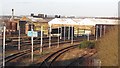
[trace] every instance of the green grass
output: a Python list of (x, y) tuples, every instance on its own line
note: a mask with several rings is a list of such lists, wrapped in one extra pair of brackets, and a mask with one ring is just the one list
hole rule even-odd
[(44, 51), (41, 53), (41, 55), (45, 55), (51, 53), (48, 51)]
[(91, 49), (95, 47), (95, 42), (91, 41), (84, 41), (80, 42), (80, 45), (78, 46), (80, 49), (87, 48), (91, 48)]

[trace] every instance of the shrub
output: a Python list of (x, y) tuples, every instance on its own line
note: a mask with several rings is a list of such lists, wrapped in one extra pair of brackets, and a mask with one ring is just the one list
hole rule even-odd
[(93, 49), (95, 46), (95, 42), (86, 41), (82, 41), (79, 46), (79, 48), (88, 48)]
[(90, 42), (88, 46), (88, 48), (92, 49), (95, 48), (95, 43), (94, 42)]

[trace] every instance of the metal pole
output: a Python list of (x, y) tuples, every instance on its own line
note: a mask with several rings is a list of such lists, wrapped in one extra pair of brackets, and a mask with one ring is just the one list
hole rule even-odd
[(106, 26), (104, 24), (104, 36), (106, 31)]
[(64, 42), (65, 40), (65, 25), (64, 27)]
[(71, 44), (73, 44), (73, 25), (72, 27), (72, 35), (71, 40)]
[(69, 25), (68, 37), (69, 40), (70, 38), (70, 27)]
[(58, 48), (59, 46), (59, 26), (58, 28)]
[(18, 44), (18, 50), (20, 50), (20, 25), (19, 27), (19, 34), (18, 41), (19, 39)]
[(100, 37), (102, 37), (102, 24), (100, 27)]
[(6, 26), (4, 26), (3, 29), (3, 68), (5, 65), (5, 36)]
[(79, 32), (79, 30), (78, 32), (79, 28), (77, 28), (77, 38), (79, 35), (78, 36)]
[(78, 38), (79, 36), (79, 27), (78, 29)]
[(43, 38), (42, 40), (43, 36), (42, 33), (43, 35), (43, 27), (41, 25), (41, 42), (40, 51), (42, 54), (42, 46)]
[(60, 39), (62, 39), (62, 26), (61, 29), (61, 34)]
[(87, 39), (89, 42), (89, 32), (88, 35), (88, 39)]
[(85, 31), (86, 31), (84, 28), (84, 39), (86, 39)]
[(51, 48), (51, 26), (50, 24), (49, 35), (49, 48)]
[(33, 26), (31, 24), (31, 29), (32, 33), (31, 40), (32, 47), (31, 48), (32, 52), (31, 50), (32, 53), (31, 54), (31, 59), (33, 63)]
[(97, 41), (98, 33), (98, 26), (96, 24), (96, 39)]

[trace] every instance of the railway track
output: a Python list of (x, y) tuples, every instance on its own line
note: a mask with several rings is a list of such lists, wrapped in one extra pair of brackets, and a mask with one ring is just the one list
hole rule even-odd
[[(55, 66), (51, 64), (54, 64), (57, 59), (58, 57), (59, 59), (59, 56), (63, 54), (72, 49), (73, 49), (79, 45), (77, 43), (76, 45), (70, 46), (57, 51), (57, 52), (52, 53), (52, 54), (45, 59), (40, 65), (40, 68), (44, 67), (47, 68), (51, 68)], [(78, 59), (82, 61), (82, 59), (84, 59), (90, 57), (96, 53), (96, 51), (92, 50), (91, 50), (86, 53), (88, 54), (82, 54), (81, 57), (80, 57), (77, 59), (73, 61), (66, 66), (65, 67), (65, 68), (69, 68), (70, 66), (74, 65), (74, 63), (78, 62)]]
[[(31, 41), (30, 40), (28, 41), (29, 40), (21, 42), (21, 50), (23, 50), (27, 49), (31, 47), (30, 44), (31, 46)], [(16, 50), (18, 49), (18, 45), (16, 43), (16, 46), (10, 46), (15, 44), (9, 43), (11, 44), (6, 46), (6, 51), (10, 51), (13, 50), (11, 51)], [(49, 42), (48, 38), (45, 38), (43, 41), (43, 46), (48, 46)], [(58, 43), (57, 38), (53, 38), (51, 41), (52, 45), (56, 45)], [(63, 42), (68, 42), (68, 43), (72, 41), (68, 40), (65, 40), (65, 41), (61, 39), (59, 42), (61, 44), (65, 43)], [(40, 40), (34, 40), (34, 46), (38, 45), (39, 43), (40, 45)], [(80, 40), (76, 39), (72, 40), (75, 42), (77, 42), (82, 40), (84, 39), (78, 39)], [(8, 47), (8, 48), (7, 49), (7, 47)]]
[[(15, 59), (26, 55), (31, 53), (31, 49), (26, 49), (28, 50), (23, 50), (16, 53), (8, 56), (6, 57), (5, 58), (5, 63), (7, 63)], [(63, 44), (70, 43), (71, 41), (72, 40), (68, 40), (66, 41), (60, 40), (60, 43), (59, 44)], [(71, 48), (75, 48), (72, 46), (70, 46), (69, 48), (68, 46), (68, 50), (66, 47), (65, 51), (64, 49), (60, 51), (63, 51), (63, 53), (64, 53), (71, 49)], [(53, 41), (52, 39), (52, 44), (50, 45), (54, 46), (56, 43), (57, 45), (58, 43), (56, 39), (54, 39)], [(84, 39), (79, 39), (78, 41), (77, 37), (75, 40), (74, 38), (74, 42), (82, 41)], [(45, 45), (42, 47), (48, 47), (48, 42), (46, 42), (42, 45)], [(41, 47), (37, 46), (39, 47), (34, 47), (34, 51), (39, 49)], [(33, 44), (37, 44), (35, 45), (40, 44), (40, 42), (36, 42)], [(55, 60), (54, 58), (53, 61), (49, 64), (51, 65)], [(24, 44), (26, 45), (30, 45), (31, 43), (29, 41), (29, 44)], [(62, 54), (62, 52), (59, 53), (61, 54), (58, 54), (58, 56)], [(45, 39), (43, 40), (47, 40), (49, 39)], [(55, 58), (57, 58), (56, 56)], [(40, 40), (39, 39), (39, 41), (40, 41)], [(2, 63), (1, 64), (2, 66)]]
[[(82, 56), (68, 64), (68, 65), (64, 67), (66, 68), (71, 68), (71, 67), (76, 65), (74, 64), (78, 62), (81, 63), (87, 58), (90, 58), (91, 57), (98, 52), (95, 50), (91, 50), (86, 53), (88, 54), (83, 54)], [(84, 65), (81, 66), (86, 67)]]
[[(6, 64), (11, 61), (17, 58), (19, 58), (27, 55), (31, 53), (31, 49), (26, 49), (28, 50), (24, 50), (19, 52), (6, 57), (5, 58), (5, 64)], [(38, 49), (40, 49), (36, 47), (35, 49), (34, 47), (34, 51)], [(2, 62), (1, 65), (2, 67)]]
[[(26, 49), (28, 50), (23, 50), (18, 52), (18, 53), (13, 54), (6, 57), (5, 58), (5, 64), (6, 64), (11, 61), (17, 58), (18, 58), (22, 57), (31, 53), (31, 49)], [(60, 44), (63, 44), (70, 43), (70, 41), (64, 41), (60, 42)], [(34, 51), (39, 49), (39, 45), (38, 47), (34, 47)], [(52, 43), (52, 47), (53, 46), (56, 44), (59, 44), (57, 43)], [(48, 47), (47, 43), (46, 45), (42, 46), (44, 47)], [(76, 40), (73, 41), (78, 42)], [(2, 62), (1, 65), (2, 67)], [(2, 60), (1, 59), (1, 61), (2, 61)]]
[[(30, 45), (31, 44), (31, 40), (30, 39), (32, 38), (28, 37), (25, 37), (21, 38), (21, 44), (26, 44)], [(17, 45), (18, 39), (18, 37), (11, 37), (10, 39), (14, 40), (12, 42), (14, 43), (11, 45), (16, 45), (17, 47), (18, 43)], [(34, 42), (36, 42), (33, 44), (39, 44), (41, 40), (40, 37), (38, 38), (34, 38)], [(44, 37), (43, 40), (43, 44), (46, 43), (50, 42), (49, 41), (49, 38), (48, 37)], [(57, 41), (58, 37), (51, 37), (51, 41), (54, 41), (52, 42)], [(84, 35), (83, 37), (76, 37), (79, 38), (83, 39), (84, 38), (85, 39)], [(90, 36), (91, 39), (94, 39), (94, 36)], [(61, 38), (60, 41), (63, 41)], [(11, 42), (7, 43), (10, 44), (11, 44)], [(67, 41), (67, 36), (66, 39)], [(75, 37), (74, 39), (76, 39)]]
[(43, 67), (43, 66), (48, 68), (51, 67), (53, 62), (55, 62), (56, 59), (61, 55), (68, 51), (77, 47), (79, 45), (77, 44), (75, 45), (73, 45), (62, 49), (57, 51), (58, 52), (55, 52), (49, 56), (40, 64), (40, 68)]

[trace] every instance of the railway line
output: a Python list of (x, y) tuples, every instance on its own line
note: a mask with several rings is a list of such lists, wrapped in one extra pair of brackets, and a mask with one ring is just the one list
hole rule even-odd
[[(24, 40), (24, 41), (20, 43), (22, 44), (21, 47), (25, 48), (23, 49), (22, 50), (15, 53), (11, 55), (6, 56), (5, 58), (5, 62), (6, 64), (10, 62), (11, 61), (16, 59), (27, 55), (31, 53), (31, 49), (29, 48), (32, 47), (27, 45), (31, 45), (31, 41), (29, 40)], [(59, 50), (58, 53), (55, 57), (51, 62), (49, 65), (51, 66), (52, 64), (57, 58), (58, 57), (62, 54), (70, 50), (71, 49), (75, 48), (77, 45), (73, 46), (72, 46), (62, 49), (60, 52)], [(39, 50), (40, 49), (40, 45), (37, 45), (41, 43), (39, 42), (42, 40), (38, 39), (34, 39), (34, 51)], [(45, 48), (49, 46), (49, 38), (43, 38), (43, 48)], [(53, 46), (57, 44), (58, 44), (57, 39), (59, 38), (54, 37), (56, 38), (53, 37), (51, 41), (51, 46)], [(66, 38), (65, 42), (62, 38), (59, 43), (60, 44), (72, 43), (71, 42), (71, 40), (67, 40)], [(74, 38), (74, 40), (72, 41), (77, 42), (83, 41), (84, 37), (82, 38)], [(55, 53), (53, 54), (57, 54), (56, 53), (58, 52)], [(1, 65), (3, 64), (1, 63), (0, 63)], [(11, 50), (13, 50), (12, 48)], [(7, 51), (7, 50), (6, 49), (6, 51)], [(47, 60), (48, 60), (48, 59), (47, 58)], [(1, 61), (2, 61), (2, 60), (1, 59)], [(46, 62), (46, 61), (45, 60), (45, 62)]]
[[(59, 59), (59, 56), (65, 53), (70, 50), (75, 48), (78, 44), (75, 44), (77, 45), (67, 47), (56, 52), (55, 52), (49, 56), (41, 63), (40, 67), (50, 68), (54, 67), (54, 64), (57, 59), (58, 57)], [(73, 61), (66, 66), (64, 67), (67, 68), (68, 68), (73, 65), (73, 67), (75, 63), (78, 62), (78, 59), (82, 61), (84, 60), (81, 60), (89, 57), (90, 57), (96, 53), (96, 51), (95, 50), (91, 50), (86, 53), (81, 55), (82, 56), (77, 59)]]
[(46, 58), (40, 65), (40, 67), (45, 66), (43, 67), (48, 67), (49, 68), (56, 59), (62, 54), (70, 50), (71, 49), (72, 49), (78, 46), (78, 44), (75, 45), (71, 46), (70, 46), (57, 51), (58, 52), (55, 52)]
[[(14, 41), (14, 42), (7, 43), (6, 50), (7, 51), (8, 49), (8, 51), (12, 50), (17, 50), (18, 43), (17, 45), (18, 41)], [(24, 50), (26, 48), (31, 47), (28, 45), (31, 45), (31, 40), (22, 40), (21, 43), (21, 49)], [(46, 37), (44, 38), (43, 39), (43, 46), (47, 46), (49, 43), (49, 39), (50, 38)], [(53, 46), (55, 44), (58, 43), (57, 39), (59, 38), (55, 37), (52, 37), (52, 38), (51, 42)], [(38, 43), (39, 45), (41, 40), (37, 39), (34, 39), (34, 46), (38, 45)], [(60, 38), (59, 43), (68, 42), (72, 42), (70, 40), (66, 39), (65, 42), (62, 38), (61, 40)], [(83, 40), (83, 38), (74, 38), (73, 42), (74, 41), (75, 42), (76, 41)], [(8, 48), (7, 49), (7, 47), (8, 47)], [(14, 48), (15, 49), (13, 49), (13, 48)]]
[[(52, 53), (52, 54), (45, 59), (40, 65), (40, 68), (45, 67), (46, 68), (50, 68), (54, 67), (55, 60), (56, 61), (59, 57), (59, 56), (67, 52), (68, 51), (74, 49), (75, 48), (80, 44), (75, 44), (77, 45), (70, 46), (57, 51), (57, 52)], [(79, 58), (82, 62), (82, 58), (83, 59), (90, 57), (96, 53), (96, 51), (94, 50), (90, 50), (86, 53), (81, 55), (82, 56), (77, 59), (73, 61), (66, 66), (65, 67), (65, 68), (69, 68), (70, 66), (76, 64), (74, 63), (78, 62), (78, 60)]]
[[(31, 53), (31, 49), (29, 48), (30, 49), (22, 50), (20, 51), (11, 55), (5, 57), (5, 62), (6, 64), (11, 61), (16, 59), (17, 58), (24, 56)], [(65, 41), (61, 40), (61, 42), (59, 44), (63, 44), (70, 43), (70, 41)], [(51, 45), (54, 46), (56, 44), (57, 44), (59, 43), (55, 43), (57, 41), (54, 41), (54, 42), (53, 41)], [(39, 49), (41, 47), (37, 46), (35, 48), (34, 46), (34, 51)], [(48, 47), (48, 43), (44, 44), (43, 48), (46, 47)], [(74, 42), (78, 42), (80, 40), (74, 40)], [(38, 42), (37, 44), (39, 44)], [(27, 43), (27, 45), (28, 45), (28, 44)], [(2, 66), (2, 63), (1, 64)]]
[[(82, 66), (85, 67), (85, 66), (89, 66), (89, 65), (80, 65), (80, 63), (83, 63), (85, 59), (92, 57), (93, 55), (96, 54), (97, 52), (95, 49), (92, 49), (88, 51), (86, 54), (81, 55), (82, 56), (68, 64), (67, 66), (65, 66), (65, 68), (71, 68), (71, 67), (76, 65), (76, 63), (79, 63), (79, 65), (77, 64), (78, 66)], [(87, 63), (91, 63), (91, 62), (87, 62)], [(90, 65), (90, 66), (93, 66), (93, 65)]]

